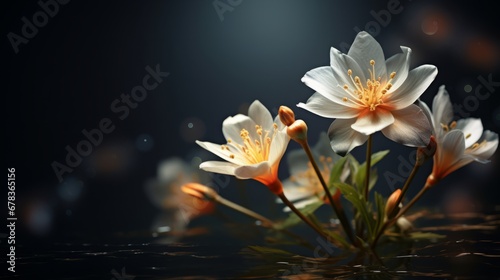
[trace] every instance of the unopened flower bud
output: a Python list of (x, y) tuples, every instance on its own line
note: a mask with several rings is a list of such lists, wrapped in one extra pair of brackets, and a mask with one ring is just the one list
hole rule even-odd
[(419, 147), (417, 150), (416, 161), (416, 165), (420, 166), (429, 158), (433, 157), (436, 151), (437, 147), (436, 138), (432, 135), (431, 135), (429, 143), (426, 147)]
[(304, 143), (304, 141), (307, 141), (307, 132), (308, 128), (306, 124), (303, 120), (297, 120), (287, 127), (287, 133), (290, 138), (299, 143)]
[(281, 121), (284, 125), (288, 126), (292, 125), (295, 121), (295, 116), (293, 110), (286, 106), (280, 106), (279, 111), (278, 113)]
[(218, 195), (213, 189), (198, 183), (187, 183), (181, 187), (181, 190), (185, 193), (197, 198), (202, 199), (215, 200), (215, 199)]
[(401, 189), (398, 189), (394, 191), (389, 197), (386, 204), (385, 211), (386, 215), (390, 215), (393, 216), (391, 214), (395, 208), (396, 207), (398, 207), (398, 205), (397, 205), (400, 200), (401, 193)]

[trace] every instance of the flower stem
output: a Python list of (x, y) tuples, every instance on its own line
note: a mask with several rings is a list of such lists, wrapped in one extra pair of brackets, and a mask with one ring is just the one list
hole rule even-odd
[(370, 178), (371, 164), (372, 144), (372, 137), (371, 133), (368, 137), (367, 143), (366, 156), (366, 169), (365, 178), (364, 195), (365, 201), (368, 201), (369, 189)]
[(288, 200), (284, 194), (285, 193), (278, 194), (278, 196), (281, 200), (282, 200), (284, 204), (290, 208), (298, 217), (319, 234), (326, 239), (329, 240), (328, 236), (320, 229), (315, 225), (305, 216)]
[(399, 208), (398, 206), (403, 199), (405, 194), (409, 188), (409, 186), (420, 167), (416, 162), (412, 170), (403, 187), (401, 191), (401, 193), (398, 199), (395, 204), (396, 205), (391, 212), (392, 213), (386, 213), (389, 218), (395, 216), (399, 210)]
[(300, 244), (305, 246), (309, 248), (315, 248), (311, 244), (307, 242), (299, 236), (285, 229), (280, 228), (273, 222), (269, 219), (242, 206), (228, 200), (220, 196), (216, 196), (213, 200), (230, 208), (262, 222), (262, 226), (275, 230), (279, 231), (297, 240)]
[(268, 227), (274, 228), (275, 224), (269, 219), (240, 205), (230, 201), (220, 196), (215, 197), (215, 201), (226, 206), (244, 214), (248, 216), (258, 220), (261, 221), (263, 226)]
[(352, 244), (356, 245), (358, 240), (354, 238), (354, 234), (340, 201), (340, 195), (334, 196), (338, 199), (334, 199), (330, 191), (314, 158), (307, 140), (299, 142), (302, 147), (306, 153), (320, 182), (331, 205), (336, 215), (340, 221), (343, 228), (346, 234), (350, 240)]
[(429, 184), (425, 184), (425, 186), (418, 192), (416, 196), (412, 198), (412, 200), (401, 209), (394, 219), (392, 219), (392, 224), (409, 210), (423, 195), (424, 193), (428, 191), (431, 187)]

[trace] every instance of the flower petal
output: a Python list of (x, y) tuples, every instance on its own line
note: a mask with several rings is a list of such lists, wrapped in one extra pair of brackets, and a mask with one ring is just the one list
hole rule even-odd
[(469, 154), (475, 157), (475, 160), (484, 163), (489, 162), (489, 158), (494, 154), (498, 146), (498, 142), (499, 142), (497, 133), (486, 130), (483, 134), (482, 138), (479, 142), (479, 146), (475, 149), (467, 149), (465, 154)]
[[(322, 95), (316, 92), (307, 100), (307, 103), (300, 103), (296, 105), (301, 108), (302, 108), (311, 112), (319, 116), (327, 118), (339, 118), (343, 119), (356, 117), (359, 115), (359, 111), (353, 108), (349, 107), (333, 102), (329, 99)], [(346, 101), (342, 103), (347, 103)]]
[[(349, 48), (348, 56), (352, 57), (357, 63), (364, 73), (369, 73), (367, 69), (372, 70), (372, 65), (370, 65), (370, 59), (375, 61), (374, 69), (375, 67), (375, 79), (381, 76), (381, 83), (385, 83), (387, 76), (387, 72), (386, 68), (385, 57), (382, 48), (378, 42), (368, 33), (365, 31), (363, 31), (358, 33), (350, 49)], [(359, 76), (355, 71), (354, 74)]]
[(370, 135), (377, 131), (379, 131), (390, 125), (394, 123), (394, 119), (393, 115), (389, 111), (377, 108), (376, 110), (370, 112), (367, 108), (362, 114), (360, 114), (355, 122), (351, 126), (351, 128), (357, 131), (366, 135)]
[(460, 130), (464, 133), (465, 137), (465, 147), (467, 148), (471, 146), (478, 141), (481, 137), (483, 133), (483, 126), (481, 120), (477, 118), (469, 118), (465, 119), (462, 119), (458, 120), (455, 129)]
[(394, 88), (398, 88), (407, 78), (410, 64), (411, 49), (407, 47), (401, 46), (403, 53), (399, 53), (389, 58), (386, 62), (387, 73), (389, 74), (395, 71), (396, 75), (392, 80), (392, 84)]
[(272, 128), (273, 126), (273, 119), (271, 114), (268, 110), (260, 101), (256, 100), (250, 105), (248, 112), (248, 116), (254, 121), (256, 125), (260, 125), (264, 128), (262, 129), (268, 130)]
[(242, 166), (237, 167), (234, 171), (234, 176), (235, 176), (240, 179), (249, 179), (253, 178), (254, 179), (262, 175), (267, 174), (271, 174), (271, 168), (268, 162), (264, 161), (257, 164)]
[[(287, 164), (289, 168), (289, 172), (292, 176), (296, 174), (304, 171), (307, 170), (308, 166), (309, 160), (306, 154), (303, 150), (304, 149), (299, 149), (297, 150), (293, 150), (287, 153), (286, 160), (287, 160)], [(330, 147), (329, 143), (328, 144)]]
[(443, 140), (442, 145), (439, 145), (436, 154), (438, 155), (437, 160), (435, 158), (433, 174), (438, 178), (443, 178), (452, 172), (465, 165), (473, 161), (473, 158), (469, 156), (464, 156), (465, 146), (465, 138), (463, 132), (459, 130), (454, 130), (445, 134)]
[(333, 163), (334, 163), (341, 158), (332, 150), (330, 143), (330, 141), (326, 132), (321, 132), (318, 140), (314, 147), (311, 149), (313, 154), (314, 155), (315, 155), (319, 158), (320, 156), (329, 157), (331, 158)]
[(311, 88), (327, 98), (335, 102), (340, 103), (342, 102), (342, 98), (344, 97), (346, 93), (343, 89), (339, 87), (339, 82), (335, 78), (333, 72), (332, 67), (328, 66), (324, 66), (313, 69), (309, 71), (302, 77), (301, 81)]
[(284, 131), (278, 131), (273, 139), (271, 143), (270, 152), (268, 159), (268, 161), (271, 166), (278, 165), (281, 159), (287, 148), (290, 138), (286, 132), (286, 130), (282, 130)]
[(433, 133), (435, 136), (436, 131), (434, 129), (434, 124), (433, 115), (431, 111), (426, 103), (420, 100), (418, 100), (416, 104), (421, 108), (424, 114), (427, 118), (430, 124), (433, 129)]
[[(293, 182), (287, 180), (287, 181), (283, 182), (284, 192), (287, 198), (291, 201), (295, 201), (310, 197), (314, 194), (312, 193), (309, 185), (300, 185)], [(282, 199), (278, 199), (279, 202), (282, 202)]]
[[(432, 107), (433, 116), (435, 123), (433, 124), (436, 132), (442, 130), (441, 124), (448, 125), (452, 121), (453, 117), (453, 110), (449, 95), (446, 90), (444, 85), (441, 85), (436, 96), (434, 97)], [(482, 130), (479, 134), (479, 138), (482, 132)]]
[(432, 131), (429, 121), (422, 110), (417, 105), (411, 105), (404, 109), (391, 112), (395, 119), (394, 123), (383, 129), (382, 132), (386, 137), (396, 142), (407, 146), (416, 147), (422, 147), (428, 145)]
[(336, 119), (330, 126), (328, 131), (328, 135), (330, 140), (330, 144), (334, 152), (342, 156), (344, 156), (352, 150), (352, 149), (365, 143), (369, 136), (358, 132), (352, 129), (351, 126), (357, 119)]
[[(230, 153), (226, 152), (226, 150), (222, 149), (221, 145), (216, 144), (209, 142), (200, 141), (196, 140), (196, 143), (203, 148), (216, 155), (225, 160), (235, 164), (242, 164), (242, 160), (241, 159), (237, 157), (233, 158), (230, 157)], [(235, 156), (239, 155), (235, 152)]]
[(238, 166), (238, 165), (229, 162), (215, 161), (207, 161), (200, 164), (200, 169), (205, 170), (203, 171), (218, 173), (220, 174), (233, 175), (235, 174), (235, 171)]
[(365, 82), (365, 72), (368, 73), (367, 69), (362, 69), (355, 60), (351, 57), (334, 48), (331, 48), (330, 55), (330, 63), (332, 71), (334, 77), (337, 81), (340, 86), (348, 85), (352, 88), (356, 88), (353, 82), (347, 73), (349, 69), (352, 70), (352, 77), (359, 76), (360, 80)]
[(401, 85), (399, 88), (394, 89), (394, 91), (387, 94), (389, 94), (386, 102), (395, 110), (402, 109), (414, 103), (428, 87), (434, 79), (437, 74), (437, 68), (432, 65), (422, 65), (410, 71), (407, 78)]
[(226, 140), (230, 140), (238, 142), (241, 142), (240, 134), (242, 129), (247, 129), (250, 133), (254, 133), (255, 122), (249, 117), (241, 114), (234, 115), (236, 116), (226, 118), (223, 122), (222, 127), (223, 134)]

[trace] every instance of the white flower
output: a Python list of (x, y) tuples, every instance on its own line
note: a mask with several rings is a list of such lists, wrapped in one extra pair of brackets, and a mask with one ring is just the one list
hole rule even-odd
[(230, 175), (233, 175), (240, 179), (254, 179), (266, 185), (270, 190), (276, 194), (282, 193), (282, 185), (277, 176), (279, 163), (286, 149), (290, 139), (286, 132), (286, 128), (277, 117), (273, 120), (269, 111), (257, 100), (250, 105), (248, 116), (240, 114), (224, 119), (222, 130), (228, 144), (220, 145), (208, 142), (196, 141), (200, 146), (213, 153), (226, 161), (209, 161), (201, 163), (200, 168), (206, 171)]
[[(288, 199), (293, 202), (295, 206), (299, 209), (316, 202), (321, 201), (329, 204), (329, 200), (325, 196), (325, 192), (304, 150), (302, 149), (292, 151), (288, 153), (287, 160), (290, 170), (291, 177), (283, 182), (284, 192)], [(329, 182), (331, 170), (340, 157), (332, 151), (328, 137), (325, 133), (321, 133), (318, 141), (311, 151), (315, 159), (319, 164), (320, 170), (325, 182)], [(350, 174), (350, 170), (346, 164), (341, 174), (340, 181), (344, 182)], [(287, 207), (283, 210), (287, 212), (291, 210)]]
[(434, 97), (432, 107), (432, 112), (424, 102), (420, 101), (420, 105), (430, 120), (432, 124), (437, 145), (437, 149), (434, 157), (433, 170), (428, 180), (428, 184), (432, 185), (454, 171), (474, 161), (482, 163), (487, 163), (498, 147), (498, 134), (487, 130), (483, 132), (483, 126), (481, 120), (476, 118), (469, 118), (453, 121), (453, 110), (449, 96), (443, 84), (439, 89), (438, 94)]
[(386, 60), (382, 48), (374, 38), (364, 31), (357, 35), (347, 55), (334, 48), (330, 49), (330, 65), (313, 69), (306, 73), (302, 80), (305, 84), (316, 91), (308, 100), (306, 104), (300, 102), (297, 106), (323, 117), (336, 119), (331, 125), (328, 132), (333, 150), (337, 153), (344, 155), (356, 147), (365, 143), (369, 135), (380, 130), (389, 139), (408, 146), (424, 146), (428, 144), (431, 131), (429, 123), (418, 106), (413, 104), (431, 83), (437, 74), (437, 68), (432, 65), (423, 65), (409, 71), (411, 48), (400, 46), (403, 52), (395, 55)]

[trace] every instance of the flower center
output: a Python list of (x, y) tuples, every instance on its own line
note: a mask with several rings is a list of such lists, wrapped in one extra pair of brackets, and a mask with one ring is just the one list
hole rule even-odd
[(377, 106), (383, 104), (383, 96), (391, 89), (392, 85), (391, 81), (395, 76), (397, 72), (392, 72), (389, 77), (390, 77), (389, 81), (382, 84), (381, 81), (381, 76), (377, 77), (376, 74), (374, 64), (375, 66), (375, 61), (370, 59), (370, 64), (373, 68), (368, 70), (370, 74), (370, 78), (365, 81), (361, 81), (360, 76), (352, 76), (353, 74), (351, 69), (348, 69), (347, 74), (350, 78), (354, 86), (355, 87), (351, 89), (348, 84), (344, 84), (343, 89), (348, 93), (348, 97), (343, 97), (343, 102), (351, 102), (361, 107), (367, 108), (371, 111), (375, 110)]
[(233, 159), (237, 159), (247, 164), (254, 164), (269, 160), (271, 144), (277, 132), (278, 128), (277, 124), (273, 124), (273, 131), (271, 135), (269, 130), (264, 130), (260, 124), (255, 126), (256, 137), (253, 140), (248, 130), (244, 129), (240, 130), (240, 136), (242, 140), (242, 144), (233, 142), (231, 139), (227, 139), (227, 145), (221, 145), (221, 148), (229, 153), (229, 157)]

